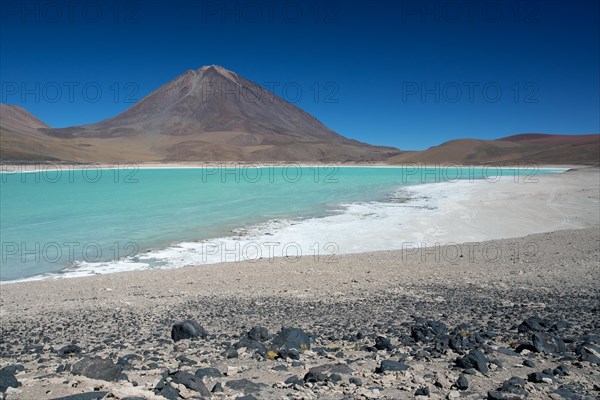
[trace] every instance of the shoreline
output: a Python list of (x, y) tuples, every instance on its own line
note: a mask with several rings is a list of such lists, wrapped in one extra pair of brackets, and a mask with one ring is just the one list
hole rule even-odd
[[(600, 170), (593, 168), (539, 176), (536, 182), (521, 181), (515, 182), (507, 177), (492, 182), (480, 179), (410, 185), (395, 189), (389, 201), (344, 203), (338, 211), (318, 217), (299, 218), (275, 220), (240, 228), (230, 235), (201, 240), (178, 241), (162, 248), (149, 249), (129, 258), (103, 262), (80, 262), (59, 272), (0, 282), (2, 286), (31, 281), (64, 279), (107, 274), (119, 274), (132, 270), (174, 269), (195, 265), (229, 264), (233, 262), (301, 256), (328, 257), (339, 254), (355, 254), (441, 245), (508, 238), (563, 229), (584, 228), (600, 224), (597, 198), (600, 192)], [(361, 232), (360, 237), (348, 236), (345, 232)], [(411, 200), (396, 202), (393, 198), (407, 198)], [(497, 219), (498, 212), (502, 212), (503, 218)]]

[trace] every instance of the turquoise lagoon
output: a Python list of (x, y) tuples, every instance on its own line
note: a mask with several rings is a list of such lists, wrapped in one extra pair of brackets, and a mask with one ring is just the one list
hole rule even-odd
[(501, 178), (522, 181), (544, 174), (562, 172), (562, 169), (454, 167), (444, 168), (304, 166), (251, 167), (213, 165), (203, 168), (175, 168), (141, 169), (134, 166), (117, 166), (113, 168), (44, 167), (32, 173), (6, 169), (1, 175), (0, 192), (1, 281), (60, 276), (66, 271), (75, 273), (85, 265), (86, 274), (95, 273), (94, 267), (114, 263), (109, 272), (121, 270), (119, 260), (129, 260), (127, 269), (182, 266), (164, 257), (154, 263), (137, 263), (140, 255), (163, 251), (184, 242), (192, 242), (232, 236), (247, 228), (271, 222), (316, 218), (344, 212), (344, 206), (354, 203), (411, 201), (397, 198), (398, 188), (426, 183), (485, 179), (491, 182)]

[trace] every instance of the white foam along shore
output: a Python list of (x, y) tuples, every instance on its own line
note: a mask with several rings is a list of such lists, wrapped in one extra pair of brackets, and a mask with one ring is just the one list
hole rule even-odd
[(454, 244), (525, 236), (529, 234), (597, 226), (600, 222), (598, 198), (600, 173), (597, 167), (558, 174), (536, 176), (533, 180), (519, 179), (507, 176), (498, 179), (431, 183), (400, 188), (387, 202), (375, 202), (342, 204), (335, 214), (317, 218), (270, 221), (264, 224), (241, 229), (231, 236), (203, 241), (178, 243), (163, 249), (151, 250), (136, 256), (109, 262), (79, 262), (58, 274), (45, 275), (24, 279), (66, 278), (156, 268), (178, 268), (186, 266), (278, 258), (282, 257), (292, 263), (302, 256), (326, 258), (336, 254), (347, 254), (389, 250), (408, 250), (425, 246), (445, 246)]

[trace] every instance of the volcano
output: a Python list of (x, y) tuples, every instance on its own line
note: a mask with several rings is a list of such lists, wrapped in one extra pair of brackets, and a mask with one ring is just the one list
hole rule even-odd
[[(262, 87), (222, 67), (213, 65), (186, 72), (153, 92), (119, 115), (93, 124), (58, 129), (49, 127), (21, 109), (26, 115), (21, 123), (6, 119), (3, 112), (1, 117), (2, 145), (2, 159), (36, 158), (80, 162), (103, 162), (126, 161), (136, 162), (189, 161), (316, 161), (356, 162), (382, 161), (401, 152), (396, 148), (375, 146), (349, 139), (329, 129), (314, 117)], [(22, 135), (20, 142), (18, 133), (27, 131), (28, 136)], [(4, 110), (14, 107), (4, 105)], [(39, 150), (40, 141), (45, 145)]]

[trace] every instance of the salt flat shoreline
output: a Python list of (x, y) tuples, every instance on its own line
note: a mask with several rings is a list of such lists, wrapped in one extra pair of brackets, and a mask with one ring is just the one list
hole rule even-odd
[[(466, 204), (480, 213), (466, 222), (479, 221), (495, 233), (509, 234), (511, 225), (526, 230), (533, 219), (541, 222), (538, 228), (553, 231), (498, 239), (423, 248), (338, 255), (328, 260), (303, 257), (296, 261), (283, 258), (198, 266), (166, 270), (134, 271), (88, 277), (16, 283), (0, 287), (0, 353), (3, 381), (15, 383), (16, 387), (4, 388), (6, 399), (54, 399), (62, 396), (93, 392), (89, 398), (143, 399), (212, 398), (218, 399), (253, 398), (341, 399), (348, 398), (412, 399), (418, 391), (433, 399), (462, 398), (478, 399), (528, 395), (528, 399), (593, 399), (600, 395), (600, 357), (600, 225), (598, 221), (598, 169), (591, 168), (542, 177), (538, 184), (505, 186), (490, 184), (489, 189)], [(270, 337), (284, 327), (302, 328), (311, 338), (310, 349), (294, 353), (277, 347)], [(207, 337), (172, 342), (171, 326), (187, 319), (197, 321), (208, 333)], [(275, 352), (267, 354), (247, 333), (254, 326), (264, 327), (270, 333), (257, 341)], [(503, 207), (517, 207), (531, 203), (517, 214), (498, 212)], [(108, 376), (92, 368), (99, 363)], [(447, 218), (442, 224), (456, 224), (457, 219)], [(391, 365), (402, 370), (389, 371)]]

